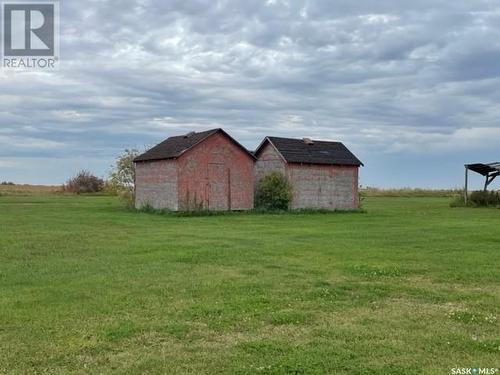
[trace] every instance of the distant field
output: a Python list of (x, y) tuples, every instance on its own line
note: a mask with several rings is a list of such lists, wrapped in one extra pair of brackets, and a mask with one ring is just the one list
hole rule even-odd
[(463, 190), (453, 189), (428, 189), (412, 188), (390, 189), (385, 189), (369, 187), (365, 187), (360, 190), (360, 192), (367, 197), (452, 197), (463, 194)]
[(35, 196), (0, 196), (0, 374), (111, 374), (429, 374), (450, 374), (453, 367), (500, 367), (500, 242), (499, 237), (500, 209), (450, 209), (449, 198), (412, 198), (370, 197), (365, 200), (366, 213), (344, 214), (246, 215), (203, 217), (176, 217), (124, 211), (114, 197), (78, 197), (48, 194)]
[(44, 194), (60, 192), (62, 191), (62, 187), (60, 186), (32, 185), (0, 185), (0, 195), (25, 195)]

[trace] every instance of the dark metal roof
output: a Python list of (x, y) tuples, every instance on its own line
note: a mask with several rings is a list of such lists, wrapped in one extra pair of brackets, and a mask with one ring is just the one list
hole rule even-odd
[(484, 163), (469, 164), (465, 166), (469, 169), (484, 176), (490, 175), (488, 174), (498, 172), (500, 173), (500, 162), (495, 162), (497, 163), (482, 164)]
[(222, 129), (214, 129), (202, 132), (194, 132), (184, 135), (171, 137), (160, 143), (141, 155), (134, 159), (134, 162), (139, 162), (155, 160), (171, 159), (180, 157), (183, 153), (199, 144), (209, 137), (217, 133), (221, 133), (237, 146), (254, 159), (254, 155), (241, 145)]
[(306, 139), (306, 140), (295, 139), (275, 137), (266, 137), (255, 153), (257, 156), (267, 142), (270, 142), (278, 151), (288, 163), (320, 164), (327, 165), (348, 165), (361, 166), (364, 164), (340, 142), (319, 141)]

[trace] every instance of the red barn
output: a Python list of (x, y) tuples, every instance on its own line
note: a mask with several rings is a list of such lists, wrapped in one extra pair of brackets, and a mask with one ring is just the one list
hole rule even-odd
[(183, 135), (169, 138), (135, 159), (136, 177), (136, 208), (150, 206), (156, 209), (167, 209), (175, 211), (197, 210), (201, 209), (214, 210), (248, 210), (254, 207), (254, 168), (255, 156), (220, 128), (208, 131)]

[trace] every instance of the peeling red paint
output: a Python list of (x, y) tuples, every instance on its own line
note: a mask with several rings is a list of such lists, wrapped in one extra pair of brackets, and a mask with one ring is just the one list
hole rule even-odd
[(178, 159), (179, 177), (179, 201), (181, 210), (194, 209), (227, 210), (248, 210), (253, 208), (254, 193), (253, 189), (254, 183), (253, 169), (254, 161), (250, 156), (221, 134), (215, 134), (187, 152)]
[[(138, 188), (137, 192), (136, 205), (140, 207), (148, 204), (156, 208), (166, 208), (174, 210), (198, 210), (202, 209), (217, 210), (248, 210), (253, 208), (254, 202), (254, 159), (222, 134), (217, 133), (187, 151), (176, 160), (137, 163), (137, 169), (136, 184)], [(172, 176), (172, 167), (167, 170), (167, 166), (174, 166), (176, 175)]]

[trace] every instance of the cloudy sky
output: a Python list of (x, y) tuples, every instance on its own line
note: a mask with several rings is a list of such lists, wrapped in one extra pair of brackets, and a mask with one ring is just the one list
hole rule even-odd
[(218, 127), (222, 127), (249, 148), (255, 148), (265, 135), (342, 140), (366, 164), (361, 173), (361, 184), (370, 186), (457, 187), (463, 185), (463, 164), (469, 162), (490, 162), (500, 160), (500, 1), (400, 0), (218, 0), (62, 0), (61, 5), (61, 62), (59, 71), (39, 73), (0, 70), (0, 179), (24, 183), (60, 183), (83, 167), (105, 177), (115, 156), (124, 148), (150, 146), (172, 135)]

